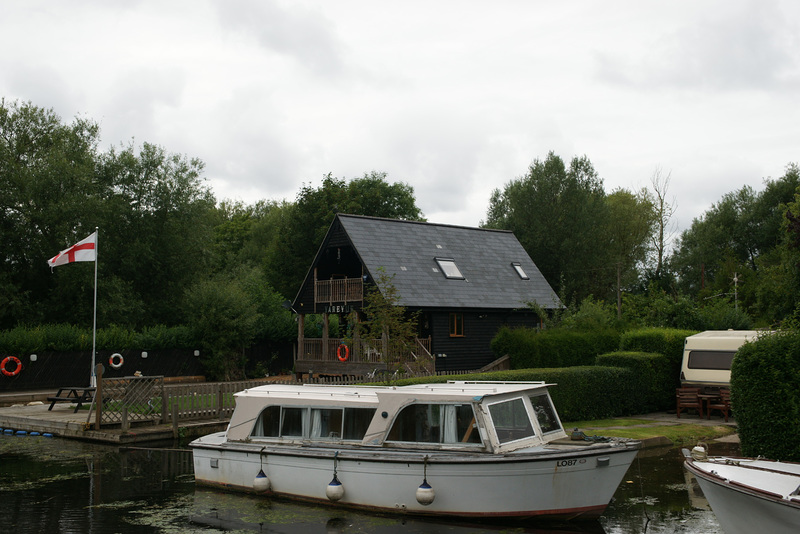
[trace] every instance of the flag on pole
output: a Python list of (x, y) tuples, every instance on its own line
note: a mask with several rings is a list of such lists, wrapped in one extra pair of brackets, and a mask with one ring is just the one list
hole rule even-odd
[(86, 238), (72, 246), (60, 252), (55, 256), (48, 260), (48, 264), (51, 268), (62, 265), (74, 262), (81, 262), (96, 261), (97, 230)]

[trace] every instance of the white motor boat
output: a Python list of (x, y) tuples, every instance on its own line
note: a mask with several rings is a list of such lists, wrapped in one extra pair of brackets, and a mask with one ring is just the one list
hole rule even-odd
[(708, 456), (703, 447), (695, 447), (691, 452), (684, 449), (685, 467), (696, 479), (725, 534), (750, 534), (757, 532), (772, 534), (795, 534), (800, 532), (800, 464), (762, 459)]
[(544, 382), (459, 382), (405, 386), (374, 386), (266, 385), (236, 393), (236, 408), (226, 431), (205, 436), (192, 442), (196, 482), (202, 485), (383, 512), (468, 518), (527, 518), (594, 519), (602, 514), (641, 446), (639, 441), (622, 439), (572, 440), (564, 431)]

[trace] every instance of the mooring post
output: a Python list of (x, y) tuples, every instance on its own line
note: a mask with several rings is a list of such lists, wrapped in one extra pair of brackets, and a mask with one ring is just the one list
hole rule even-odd
[(104, 368), (102, 364), (97, 364), (95, 368), (96, 381), (95, 400), (95, 430), (100, 431), (103, 401), (102, 392), (102, 377)]
[(121, 417), (122, 417), (121, 422), (121, 428), (123, 432), (126, 432), (129, 428), (128, 409), (127, 405), (123, 405)]
[(173, 439), (177, 439), (179, 435), (178, 418), (178, 409), (177, 402), (173, 402), (172, 407), (172, 417)]

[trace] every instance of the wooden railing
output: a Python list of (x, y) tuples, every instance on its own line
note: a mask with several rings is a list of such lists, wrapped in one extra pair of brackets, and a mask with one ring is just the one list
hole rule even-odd
[[(384, 348), (381, 340), (361, 340), (357, 343), (340, 338), (331, 338), (326, 340), (315, 338), (310, 339), (305, 338), (302, 344), (301, 353), (297, 359), (315, 361), (351, 363), (412, 362), (419, 357), (430, 357), (431, 338), (417, 338), (413, 346), (389, 341), (388, 346)], [(345, 345), (347, 349), (347, 360), (342, 362), (339, 357), (340, 345)]]
[(103, 425), (120, 425), (124, 429), (137, 422), (162, 423), (204, 419), (229, 419), (235, 407), (234, 393), (264, 384), (265, 379), (230, 382), (199, 383), (165, 386), (163, 377), (137, 377), (102, 379), (93, 405), (96, 427)]
[(344, 303), (361, 302), (363, 299), (363, 281), (359, 278), (345, 278), (347, 279), (325, 280), (315, 280), (315, 303), (326, 303), (330, 304), (337, 303)]

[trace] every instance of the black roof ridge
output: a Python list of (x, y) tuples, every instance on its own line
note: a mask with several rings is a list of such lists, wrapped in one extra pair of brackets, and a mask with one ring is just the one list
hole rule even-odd
[(395, 222), (433, 226), (471, 230), (499, 233), (514, 233), (510, 230), (485, 228), (470, 226), (445, 223), (438, 223), (426, 221), (421, 221), (383, 217), (340, 213), (336, 213), (337, 217), (341, 216), (345, 217), (376, 220), (380, 220), (390, 222)]

